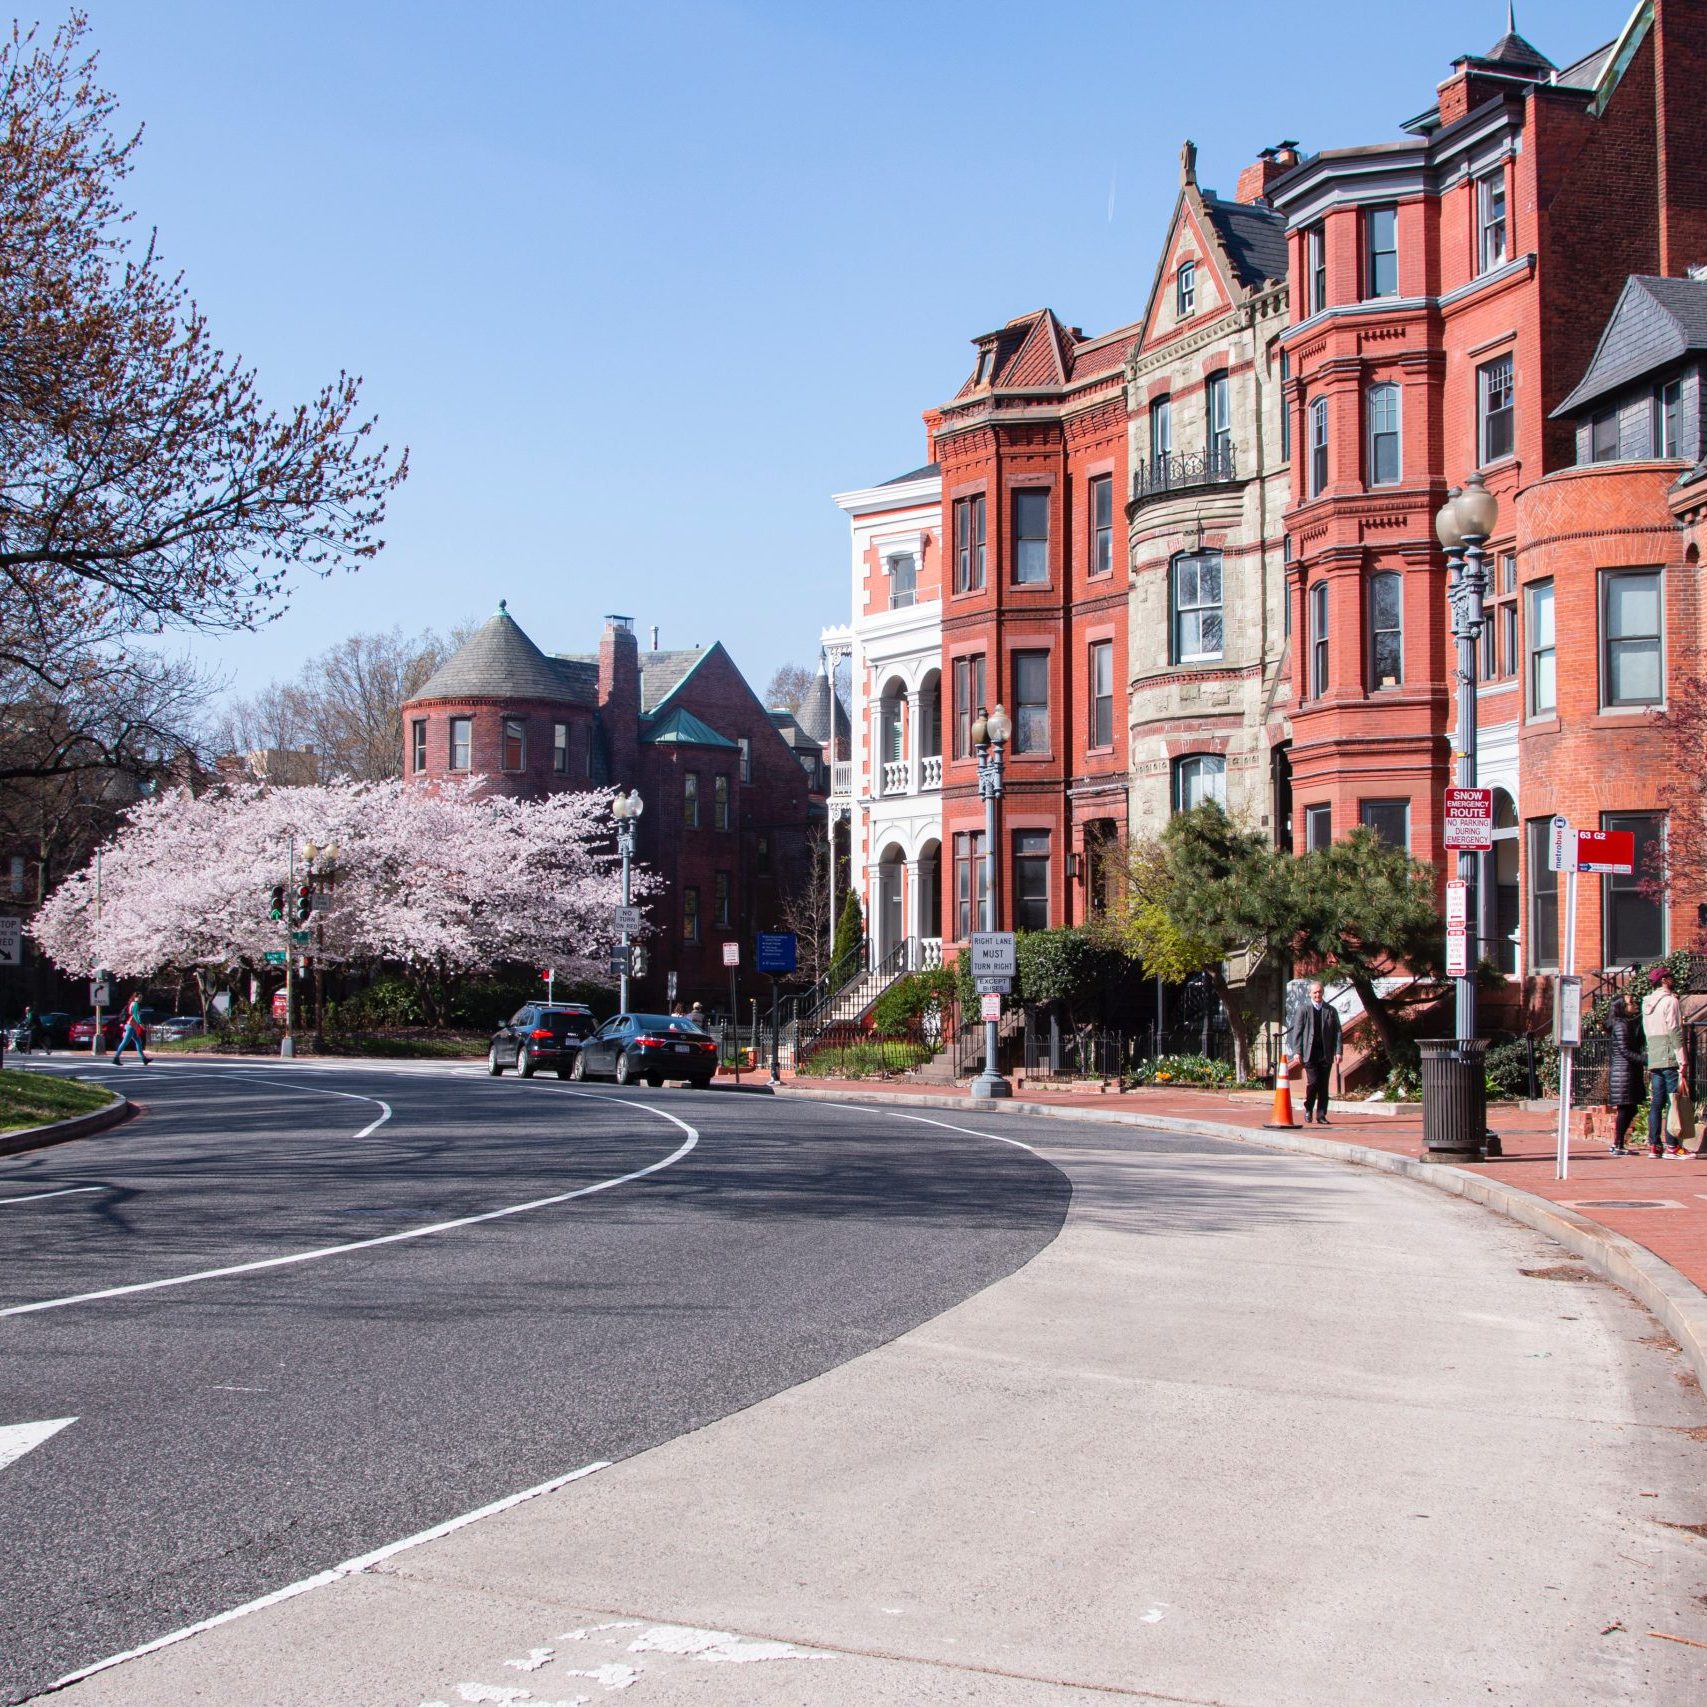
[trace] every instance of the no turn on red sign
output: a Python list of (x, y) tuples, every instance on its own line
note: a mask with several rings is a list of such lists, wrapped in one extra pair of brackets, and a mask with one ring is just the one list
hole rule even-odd
[(1494, 815), (1492, 789), (1451, 787), (1444, 792), (1444, 848), (1456, 851), (1490, 851), (1493, 845)]

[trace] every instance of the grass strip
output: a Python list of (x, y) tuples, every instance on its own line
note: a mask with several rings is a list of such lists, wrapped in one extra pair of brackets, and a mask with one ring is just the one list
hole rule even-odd
[(0, 1070), (0, 1131), (11, 1131), (77, 1117), (104, 1108), (110, 1102), (110, 1093), (98, 1087), (44, 1073), (25, 1070)]

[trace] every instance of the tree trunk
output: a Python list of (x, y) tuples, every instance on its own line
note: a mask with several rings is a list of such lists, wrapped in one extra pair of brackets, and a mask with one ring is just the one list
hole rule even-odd
[(1218, 965), (1208, 969), (1208, 975), (1226, 1016), (1234, 1047), (1234, 1062), (1235, 1078), (1242, 1083), (1247, 1078), (1250, 1058), (1250, 1027), (1248, 1017), (1234, 1001), (1222, 968)]
[(1390, 1065), (1395, 1064), (1398, 1033), (1391, 1016), (1369, 980), (1353, 976), (1349, 981), (1362, 1002), (1366, 1015), (1374, 1028)]

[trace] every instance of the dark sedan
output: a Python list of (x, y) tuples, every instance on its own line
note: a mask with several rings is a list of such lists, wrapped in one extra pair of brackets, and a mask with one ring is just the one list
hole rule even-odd
[(583, 1044), (570, 1072), (576, 1080), (609, 1076), (622, 1085), (642, 1080), (654, 1088), (667, 1080), (683, 1080), (700, 1089), (709, 1086), (717, 1068), (717, 1046), (712, 1038), (680, 1015), (628, 1014), (610, 1018)]
[(508, 1067), (514, 1067), (520, 1077), (530, 1078), (538, 1068), (554, 1068), (560, 1077), (568, 1077), (583, 1040), (595, 1030), (591, 1010), (580, 1004), (535, 1003), (525, 1005), (493, 1035), (488, 1054), (488, 1073), (497, 1077)]

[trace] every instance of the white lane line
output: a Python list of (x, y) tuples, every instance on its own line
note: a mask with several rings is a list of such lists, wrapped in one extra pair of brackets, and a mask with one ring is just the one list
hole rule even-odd
[(67, 1195), (97, 1192), (108, 1188), (102, 1187), (87, 1187), (85, 1188), (66, 1188), (0, 1199), (0, 1206), (34, 1201)]
[[(365, 1138), (392, 1117), (391, 1105), (376, 1097), (328, 1089), (323, 1087), (291, 1084), (281, 1084), (269, 1087), (297, 1094), (312, 1094), (375, 1103), (382, 1111), (381, 1115), (354, 1135), (354, 1139)], [(260, 1074), (236, 1072), (223, 1075), (228, 1078), (239, 1078), (254, 1082), (268, 1083), (267, 1079)]]
[(850, 1104), (818, 1099), (812, 1099), (823, 1106), (864, 1113), (877, 1113), (893, 1118), (913, 1121), (1002, 1143), (1036, 1154), (1035, 1147), (1014, 1138), (987, 1132), (919, 1115), (866, 1103)]
[(222, 1625), (368, 1569), (396, 1555), (548, 1493), (609, 1467), (610, 1461), (599, 1460), (349, 1560), (250, 1601), (171, 1632), (135, 1648), (102, 1659), (62, 1677), (48, 1686), (50, 1691), (60, 1690), (112, 1667), (155, 1652)]
[(336, 1256), (432, 1236), (573, 1201), (627, 1184), (672, 1166), (695, 1149), (700, 1136), (696, 1129), (672, 1114), (634, 1100), (573, 1091), (566, 1087), (551, 1087), (569, 1095), (581, 1095), (598, 1102), (616, 1102), (648, 1112), (675, 1125), (688, 1136), (667, 1158), (626, 1174), (573, 1190), (494, 1210), (357, 1241), (145, 1282), (125, 1285), (0, 1309), (0, 1319), (317, 1261)]

